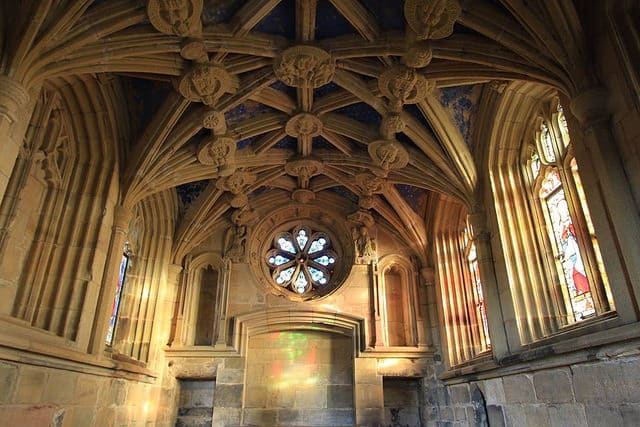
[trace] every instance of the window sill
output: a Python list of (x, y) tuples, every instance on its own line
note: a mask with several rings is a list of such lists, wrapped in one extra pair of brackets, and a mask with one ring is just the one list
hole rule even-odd
[(34, 328), (19, 320), (5, 316), (0, 316), (0, 360), (18, 363), (27, 363), (33, 365), (51, 368), (62, 369), (99, 376), (112, 376), (140, 381), (151, 382), (157, 377), (156, 373), (142, 366), (114, 359), (109, 355), (86, 353), (76, 342), (60, 337), (49, 332)]
[(605, 318), (599, 318), (587, 325), (581, 324), (579, 328), (562, 331), (555, 335), (522, 347), (519, 352), (507, 356), (499, 360), (486, 358), (472, 361), (467, 365), (453, 367), (439, 375), (439, 379), (449, 384), (474, 380), (488, 379), (501, 376), (560, 367), (578, 363), (608, 359), (621, 356), (630, 351), (636, 350), (640, 344), (640, 328), (638, 323), (620, 325), (620, 319), (609, 315)]

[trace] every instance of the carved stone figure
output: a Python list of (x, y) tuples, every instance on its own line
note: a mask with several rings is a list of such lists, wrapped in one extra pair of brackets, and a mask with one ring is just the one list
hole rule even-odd
[(307, 113), (301, 113), (292, 117), (287, 123), (285, 127), (285, 130), (288, 135), (294, 137), (314, 137), (320, 135), (323, 127), (322, 121), (315, 115)]
[(201, 102), (207, 105), (214, 105), (221, 96), (226, 93), (232, 93), (236, 91), (238, 87), (238, 83), (237, 78), (229, 73), (220, 65), (208, 62), (195, 64), (188, 72), (181, 77), (178, 83), (178, 90), (183, 97), (194, 102)]
[(356, 255), (356, 264), (368, 264), (375, 258), (376, 248), (375, 240), (369, 235), (369, 230), (365, 225), (358, 227), (354, 227), (352, 231), (355, 245)]
[(368, 151), (374, 163), (384, 170), (394, 170), (404, 168), (408, 163), (409, 159), (409, 155), (403, 145), (397, 141), (391, 140), (378, 140), (369, 144)]
[(378, 85), (382, 94), (389, 99), (390, 103), (389, 109), (393, 112), (400, 113), (403, 104), (414, 104), (419, 102), (425, 98), (428, 92), (432, 90), (432, 85), (426, 79), (414, 69), (403, 65), (398, 64), (389, 68), (381, 74), (378, 80)]
[(182, 37), (197, 35), (201, 33), (201, 17), (203, 6), (203, 0), (149, 0), (147, 7), (147, 13), (150, 21), (154, 28), (162, 33), (176, 35)]
[(217, 172), (222, 176), (227, 176), (232, 174), (235, 170), (235, 160), (236, 144), (234, 139), (227, 136), (217, 136), (206, 141), (198, 148), (197, 157), (200, 162), (205, 165), (213, 166), (217, 168)]
[(454, 24), (461, 12), (461, 8), (459, 0), (406, 0), (404, 7), (405, 17), (409, 26), (416, 34), (418, 39), (441, 39), (447, 37), (452, 34)]
[(225, 258), (226, 258), (233, 262), (243, 262), (246, 255), (246, 246), (248, 231), (246, 225), (237, 225), (229, 228), (227, 231), (225, 238), (226, 242), (225, 249)]
[(294, 46), (283, 51), (280, 55), (274, 62), (274, 71), (276, 75), (281, 81), (290, 86), (297, 87), (319, 87), (328, 83), (332, 80), (335, 72), (335, 63), (330, 54), (319, 48), (311, 46)]

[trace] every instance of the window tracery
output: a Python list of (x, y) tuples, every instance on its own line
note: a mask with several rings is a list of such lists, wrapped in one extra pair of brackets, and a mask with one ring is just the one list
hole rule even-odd
[(328, 285), (338, 261), (338, 255), (333, 251), (331, 241), (325, 233), (303, 226), (296, 226), (293, 230), (279, 233), (274, 239), (272, 247), (267, 253), (266, 262), (271, 272), (274, 283), (279, 286), (301, 295), (306, 294), (314, 290)]
[(110, 346), (113, 344), (115, 333), (115, 329), (116, 325), (126, 278), (126, 275), (129, 264), (131, 252), (128, 243), (126, 243), (123, 252), (120, 264), (115, 295), (110, 316), (106, 338), (106, 344)]
[(543, 119), (538, 130), (537, 143), (528, 161), (531, 185), (531, 196), (535, 199), (534, 207), (544, 235), (537, 236), (542, 240), (542, 246), (548, 248), (553, 258), (548, 264), (552, 265), (549, 282), (557, 284), (555, 292), (551, 292), (556, 301), (556, 307), (559, 317), (564, 317), (560, 324), (569, 324), (586, 319), (613, 309), (613, 302), (595, 234), (591, 221), (578, 170), (578, 165), (573, 155), (568, 126), (562, 106), (558, 103), (555, 109)]

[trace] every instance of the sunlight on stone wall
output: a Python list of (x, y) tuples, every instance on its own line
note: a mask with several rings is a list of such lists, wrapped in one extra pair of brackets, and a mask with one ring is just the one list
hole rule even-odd
[(247, 425), (308, 425), (329, 426), (352, 425), (354, 421), (353, 414), (353, 381), (352, 342), (349, 338), (321, 332), (283, 332), (257, 336), (250, 339), (248, 353), (248, 364), (244, 420)]

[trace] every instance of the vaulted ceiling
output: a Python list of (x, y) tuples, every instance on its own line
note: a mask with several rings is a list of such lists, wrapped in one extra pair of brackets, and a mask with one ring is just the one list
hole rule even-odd
[(131, 206), (150, 194), (175, 188), (181, 201), (182, 223), (178, 231), (180, 239), (194, 239), (237, 209), (255, 209), (292, 198), (299, 202), (336, 200), (351, 209), (371, 212), (390, 225), (420, 253), (426, 250), (424, 215), (431, 192), (447, 194), (471, 206), (478, 178), (473, 160), (474, 126), (483, 92), (518, 79), (550, 86), (569, 94), (588, 81), (579, 19), (573, 5), (565, 0), (526, 1), (520, 0), (397, 0), (36, 0), (20, 2), (2, 2), (3, 14), (17, 19), (4, 23), (5, 46), (1, 70), (30, 87), (59, 84), (72, 75), (114, 76), (121, 82), (126, 100), (120, 106), (129, 118), (130, 140), (123, 143), (121, 166), (122, 203)]

